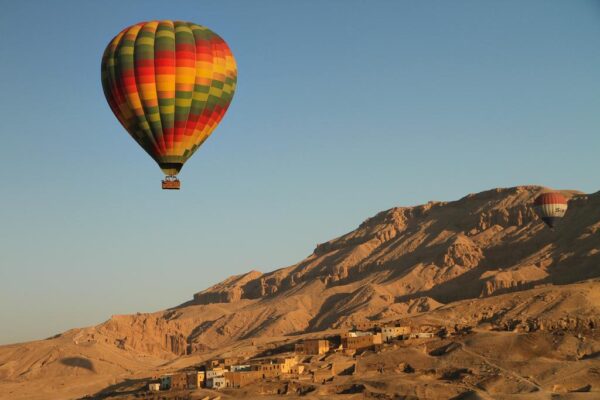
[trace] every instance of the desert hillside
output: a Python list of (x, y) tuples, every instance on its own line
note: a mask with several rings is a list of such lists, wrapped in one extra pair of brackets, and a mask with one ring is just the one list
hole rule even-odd
[[(393, 321), (409, 318), (425, 323), (488, 324), (510, 330), (517, 327), (525, 331), (598, 327), (600, 311), (600, 254), (600, 192), (588, 195), (575, 191), (561, 191), (569, 200), (569, 210), (556, 230), (549, 229), (536, 216), (531, 206), (534, 198), (546, 188), (536, 186), (521, 186), (472, 194), (453, 202), (430, 202), (421, 206), (392, 208), (365, 220), (356, 230), (317, 246), (310, 256), (296, 264), (266, 273), (255, 271), (233, 277), (195, 294), (189, 302), (157, 313), (114, 316), (98, 326), (72, 330), (46, 340), (0, 347), (0, 398), (38, 398), (31, 388), (31, 381), (46, 382), (66, 398), (75, 397), (121, 381), (172, 366), (184, 366), (223, 350), (325, 331), (331, 332), (369, 321)], [(593, 353), (599, 349), (586, 348), (583, 352)]]
[(588, 196), (574, 191), (562, 191), (570, 199), (568, 213), (557, 230), (549, 230), (537, 217), (531, 207), (534, 198), (545, 188), (528, 186), (493, 190), (467, 196), (454, 202), (434, 202), (414, 207), (399, 207), (384, 211), (365, 221), (355, 230), (318, 246), (311, 255), (297, 264), (264, 274), (256, 271), (232, 277), (214, 286), (195, 294), (192, 301), (160, 313), (126, 316), (115, 316), (94, 330), (119, 341), (119, 345), (152, 354), (167, 351), (179, 355), (212, 349), (242, 339), (264, 336), (277, 336), (349, 326), (353, 323), (384, 318), (392, 318), (429, 310), (462, 299), (486, 297), (545, 284), (566, 284), (600, 276), (600, 192)]

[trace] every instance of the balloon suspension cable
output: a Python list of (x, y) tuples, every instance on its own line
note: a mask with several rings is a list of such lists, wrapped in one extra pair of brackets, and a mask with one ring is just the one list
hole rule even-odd
[(176, 176), (172, 175), (167, 175), (163, 181), (162, 179), (162, 189), (167, 190), (179, 190), (180, 188), (180, 182)]

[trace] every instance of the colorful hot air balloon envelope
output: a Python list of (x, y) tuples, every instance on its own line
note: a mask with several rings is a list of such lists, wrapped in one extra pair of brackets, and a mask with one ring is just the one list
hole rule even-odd
[(549, 227), (553, 228), (558, 220), (564, 217), (568, 207), (566, 198), (562, 194), (553, 192), (555, 193), (543, 193), (536, 198), (534, 202), (534, 209), (540, 217)]
[(179, 182), (176, 177), (184, 164), (212, 133), (222, 119), (232, 100), (237, 82), (236, 63), (230, 49), (223, 39), (206, 27), (187, 22), (165, 20), (138, 23), (123, 30), (109, 43), (103, 55), (101, 71), (103, 89), (111, 109), (120, 122), (133, 138), (157, 163), (167, 177), (163, 182), (163, 189), (179, 189)]

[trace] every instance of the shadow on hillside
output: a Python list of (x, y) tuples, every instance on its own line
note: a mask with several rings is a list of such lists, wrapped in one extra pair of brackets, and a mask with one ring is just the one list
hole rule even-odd
[(305, 332), (311, 332), (320, 331), (326, 329), (332, 325), (339, 317), (338, 313), (331, 313), (332, 310), (336, 310), (336, 304), (352, 295), (349, 293), (336, 293), (327, 298), (316, 315), (316, 316), (311, 319), (308, 324), (308, 328)]
[(116, 396), (130, 395), (134, 395), (145, 392), (147, 379), (127, 379), (122, 382), (115, 384), (109, 386), (90, 396), (85, 396), (78, 399), (78, 400), (91, 399), (98, 400), (110, 398)]
[(66, 357), (68, 358), (63, 358), (59, 361), (64, 365), (71, 367), (81, 368), (86, 369), (92, 372), (95, 372), (95, 368), (93, 362), (90, 360), (86, 358), (80, 357)]
[(252, 357), (254, 359), (276, 356), (282, 354), (293, 352), (295, 347), (295, 343), (287, 343), (280, 345), (270, 349), (267, 349), (257, 354)]

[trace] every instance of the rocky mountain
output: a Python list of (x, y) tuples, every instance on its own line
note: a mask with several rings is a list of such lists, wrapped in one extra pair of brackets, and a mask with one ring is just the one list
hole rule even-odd
[(520, 186), (471, 194), (457, 201), (433, 202), (413, 207), (399, 207), (384, 211), (364, 221), (356, 230), (317, 246), (310, 256), (296, 264), (267, 273), (253, 271), (233, 277), (195, 294), (190, 301), (170, 309), (154, 313), (114, 316), (98, 326), (72, 330), (43, 341), (0, 347), (0, 377), (11, 384), (3, 390), (16, 389), (23, 380), (64, 373), (64, 369), (89, 363), (90, 368), (77, 368), (79, 374), (93, 374), (99, 385), (110, 383), (116, 375), (130, 374), (196, 355), (208, 354), (236, 344), (342, 328), (367, 321), (394, 320), (410, 317), (427, 322), (461, 322), (471, 324), (488, 323), (510, 328), (531, 329), (598, 324), (594, 316), (599, 314), (600, 260), (600, 192), (588, 195), (574, 191), (561, 191), (569, 200), (569, 209), (564, 219), (554, 231), (546, 227), (532, 210), (533, 199), (546, 189), (538, 186)]
[(317, 246), (312, 254), (297, 264), (267, 273), (255, 271), (232, 277), (194, 295), (192, 301), (159, 313), (114, 317), (97, 327), (96, 331), (115, 340), (120, 346), (154, 354), (164, 351), (179, 355), (215, 348), (237, 340), (263, 336), (279, 336), (348, 326), (353, 323), (384, 318), (391, 319), (435, 309), (444, 304), (464, 299), (485, 297), (527, 289), (546, 284), (566, 284), (600, 276), (600, 192), (588, 195), (573, 191), (562, 191), (569, 199), (569, 210), (561, 225), (555, 230), (548, 229), (539, 219), (531, 207), (534, 198), (546, 188), (535, 186), (522, 186), (473, 194), (453, 202), (432, 202), (414, 207), (399, 207), (384, 211), (364, 221), (356, 230)]

